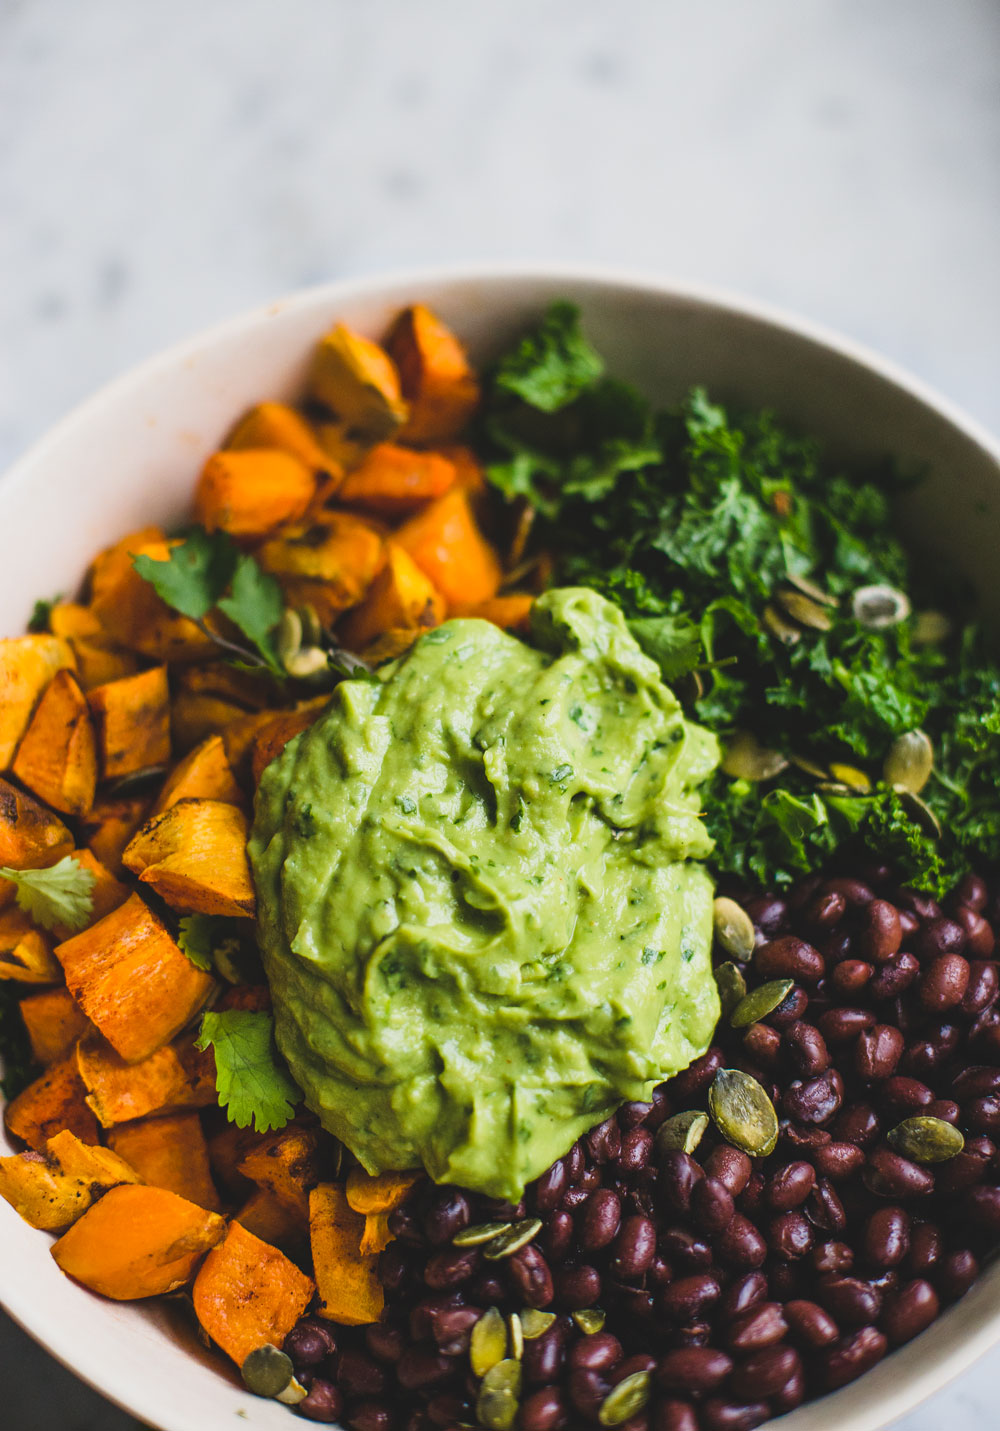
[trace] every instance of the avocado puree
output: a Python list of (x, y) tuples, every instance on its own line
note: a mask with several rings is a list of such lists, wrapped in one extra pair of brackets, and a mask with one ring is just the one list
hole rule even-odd
[(267, 769), (260, 785), (250, 852), (257, 888), (263, 957), (273, 997), (277, 1041), (310, 1106), (371, 1172), (422, 1166), (435, 1178), (512, 1200), (585, 1130), (699, 1056), (708, 1046), (719, 1008), (710, 962), (712, 885), (699, 860), (712, 848), (699, 816), (697, 788), (719, 760), (715, 737), (689, 721), (613, 605), (588, 589), (559, 589), (540, 597), (533, 609), (531, 646), (482, 620), (453, 620), (430, 632), (374, 680), (341, 682), (326, 713)]

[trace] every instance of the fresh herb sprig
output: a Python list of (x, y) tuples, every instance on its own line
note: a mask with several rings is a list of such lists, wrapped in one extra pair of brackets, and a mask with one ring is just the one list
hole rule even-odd
[(76, 933), (88, 924), (93, 911), (93, 892), (96, 882), (95, 874), (81, 865), (71, 856), (66, 856), (52, 866), (41, 869), (19, 870), (0, 866), (0, 878), (15, 885), (17, 903), (36, 923), (49, 930), (66, 929)]
[(252, 1123), (257, 1133), (280, 1129), (294, 1116), (295, 1105), (302, 1100), (302, 1093), (292, 1079), (275, 1045), (272, 1015), (265, 1011), (228, 1010), (220, 1013), (210, 1012), (203, 1016), (197, 1047), (202, 1050), (212, 1047), (215, 1059), (219, 1104), (226, 1109), (230, 1121), (243, 1129)]

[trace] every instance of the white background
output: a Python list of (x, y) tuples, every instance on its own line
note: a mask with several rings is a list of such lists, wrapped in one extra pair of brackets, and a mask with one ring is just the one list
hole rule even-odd
[[(174, 339), (303, 284), (396, 266), (505, 258), (596, 261), (720, 283), (791, 307), (863, 339), (910, 367), (997, 430), (1000, 420), (1000, 4), (988, 0), (0, 0), (0, 468), (95, 386)], [(102, 1404), (0, 1319), (0, 1425), (15, 1431), (125, 1431), (131, 1420)], [(999, 1424), (1000, 1371), (985, 1364), (899, 1425), (907, 1431), (982, 1431)]]

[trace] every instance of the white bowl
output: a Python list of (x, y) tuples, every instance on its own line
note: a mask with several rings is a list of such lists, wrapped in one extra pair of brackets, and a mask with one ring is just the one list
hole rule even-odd
[[(31, 450), (0, 483), (0, 525), (7, 559), (0, 565), (0, 634), (22, 631), (36, 597), (73, 589), (98, 548), (151, 521), (171, 525), (187, 512), (198, 467), (242, 410), (259, 399), (298, 393), (311, 345), (337, 319), (378, 337), (399, 307), (418, 298), (440, 312), (480, 359), (500, 349), (557, 296), (580, 303), (589, 333), (615, 373), (669, 404), (698, 382), (722, 399), (775, 408), (782, 417), (847, 456), (892, 454), (928, 467), (931, 476), (908, 502), (904, 521), (932, 549), (959, 556), (981, 588), (987, 613), (1000, 618), (1000, 584), (994, 580), (1000, 525), (1000, 449), (992, 438), (923, 385), (856, 345), (800, 320), (727, 294), (658, 279), (572, 269), (492, 270), (421, 273), (340, 283), (307, 291), (225, 324), (142, 365), (85, 403)], [(239, 1415), (245, 1428), (291, 1428), (287, 1408), (245, 1394), (220, 1355), (208, 1353), (162, 1304), (116, 1304), (94, 1296), (62, 1276), (48, 1253), (49, 1237), (30, 1228), (0, 1200), (0, 1299), (11, 1315), (58, 1359), (112, 1400), (161, 1431), (216, 1431)], [(1000, 1262), (989, 1268), (972, 1291), (924, 1334), (847, 1388), (780, 1419), (781, 1431), (873, 1431), (912, 1408), (1000, 1340), (1000, 1269)]]

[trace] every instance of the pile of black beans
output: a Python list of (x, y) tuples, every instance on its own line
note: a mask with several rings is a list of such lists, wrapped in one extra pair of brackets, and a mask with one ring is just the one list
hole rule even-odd
[[(454, 1187), (422, 1186), (391, 1221), (396, 1239), (381, 1256), (386, 1309), (380, 1324), (351, 1330), (304, 1318), (285, 1345), (309, 1394), (296, 1411), (318, 1422), (340, 1420), (354, 1431), (431, 1431), (485, 1424), (499, 1431), (544, 1431), (605, 1425), (632, 1431), (745, 1431), (854, 1379), (920, 1332), (967, 1291), (1000, 1235), (1000, 983), (994, 958), (1000, 899), (979, 877), (966, 876), (943, 909), (931, 899), (893, 886), (888, 869), (873, 868), (851, 877), (806, 880), (786, 897), (745, 897), (739, 902), (752, 921), (754, 950), (738, 967), (749, 990), (780, 979), (792, 982), (781, 1002), (749, 1027), (736, 1028), (723, 1016), (709, 1052), (644, 1103), (629, 1103), (573, 1146), (512, 1207)], [(715, 1123), (695, 1119), (687, 1150), (661, 1130), (678, 1111), (707, 1109), (709, 1088), (722, 1068), (743, 1070), (759, 1082), (778, 1115), (775, 1151), (757, 1158), (722, 1138)], [(510, 1326), (495, 1393), (486, 1398), (469, 1356), (474, 1328), (492, 1307)], [(940, 1161), (902, 1154), (894, 1129), (915, 1116), (962, 1130), (965, 1146)], [(489, 1257), (476, 1229), (512, 1223), (507, 1254)]]

